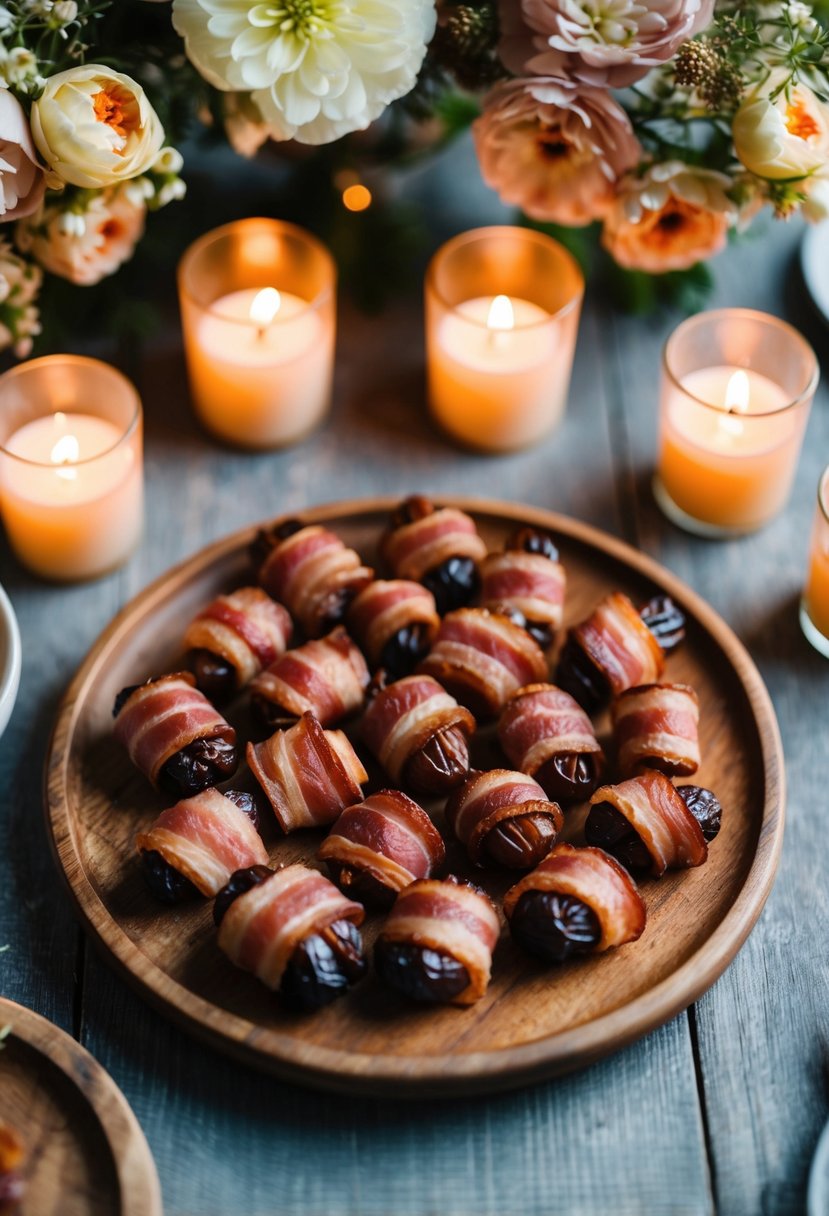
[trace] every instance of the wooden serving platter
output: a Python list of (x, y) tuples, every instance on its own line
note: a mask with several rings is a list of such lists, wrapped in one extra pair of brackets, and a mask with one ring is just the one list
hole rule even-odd
[(96, 1060), (70, 1036), (33, 1011), (0, 997), (0, 1027), (6, 1031), (0, 1056), (0, 1119), (10, 1124), (24, 1141), (27, 1157), (21, 1172), (27, 1185), (20, 1216), (162, 1216), (162, 1203), (156, 1169), (142, 1130), (120, 1090)]
[[(219, 541), (158, 579), (121, 612), (88, 654), (62, 702), (46, 764), (47, 812), (55, 855), (86, 924), (113, 962), (142, 993), (192, 1032), (261, 1069), (326, 1088), (389, 1095), (463, 1093), (507, 1088), (574, 1069), (623, 1046), (672, 1017), (706, 990), (728, 965), (754, 925), (771, 888), (783, 839), (784, 781), (781, 745), (772, 705), (758, 672), (741, 643), (713, 610), (668, 571), (623, 543), (582, 523), (527, 506), (461, 498), (451, 503), (471, 512), (490, 547), (499, 547), (518, 522), (549, 528), (557, 537), (568, 576), (566, 623), (578, 621), (610, 590), (621, 589), (640, 603), (659, 591), (672, 595), (688, 615), (688, 640), (668, 661), (666, 679), (693, 684), (700, 699), (703, 764), (695, 782), (713, 788), (724, 806), (724, 825), (705, 866), (641, 884), (650, 919), (640, 942), (551, 970), (525, 957), (504, 933), (495, 954), (492, 983), (486, 997), (471, 1009), (414, 1007), (382, 987), (373, 975), (332, 1006), (310, 1016), (289, 1015), (253, 977), (237, 972), (217, 950), (210, 909), (202, 905), (164, 909), (147, 894), (134, 859), (133, 836), (163, 805), (111, 738), (111, 706), (121, 687), (181, 665), (181, 636), (190, 618), (218, 592), (251, 579), (246, 550), (255, 528)], [(367, 500), (304, 511), (304, 521), (328, 524), (371, 563), (393, 500)], [(276, 860), (313, 860), (321, 836), (310, 832), (267, 841)], [(513, 879), (474, 874), (497, 900)], [(479, 765), (499, 763), (485, 734), (476, 743)], [(567, 835), (578, 843), (583, 815), (569, 813)], [(457, 848), (449, 846), (449, 868), (470, 875)], [(368, 918), (364, 934), (371, 945), (379, 918)], [(243, 708), (232, 719), (244, 735), (249, 728)]]

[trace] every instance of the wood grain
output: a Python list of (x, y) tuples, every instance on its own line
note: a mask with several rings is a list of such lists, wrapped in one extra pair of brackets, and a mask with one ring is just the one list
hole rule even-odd
[(161, 1198), (155, 1167), (139, 1124), (114, 1082), (91, 1056), (59, 1028), (17, 1003), (0, 998), (0, 1025), (8, 1029), (0, 1056), (0, 1118), (15, 1128), (25, 1144), (26, 1156), (21, 1172), (27, 1186), (20, 1216), (161, 1216)]
[[(108, 629), (73, 681), (59, 716), (46, 776), (50, 818), (57, 855), (86, 921), (142, 990), (208, 1038), (285, 1076), (307, 1076), (313, 1083), (376, 1092), (388, 1087), (423, 1092), (500, 1088), (579, 1066), (630, 1041), (680, 1010), (717, 977), (749, 932), (772, 883), (783, 826), (782, 765), (773, 710), (747, 655), (709, 608), (668, 574), (624, 546), (576, 522), (523, 508), (463, 500), (494, 548), (516, 520), (551, 527), (563, 543), (570, 620), (580, 619), (604, 592), (619, 586), (640, 601), (662, 588), (683, 604), (691, 622), (688, 643), (672, 661), (672, 676), (696, 686), (703, 706), (704, 767), (698, 779), (714, 787), (726, 808), (726, 825), (706, 868), (647, 885), (650, 925), (642, 944), (561, 969), (554, 977), (530, 963), (506, 940), (496, 954), (496, 977), (485, 999), (461, 1017), (456, 1010), (412, 1010), (369, 981), (346, 1000), (310, 1019), (290, 1018), (252, 978), (237, 975), (217, 953), (206, 908), (158, 914), (128, 861), (137, 824), (157, 813), (156, 799), (126, 765), (110, 737), (110, 707), (118, 688), (175, 663), (183, 624), (216, 590), (242, 580), (249, 532), (223, 540), (149, 588)], [(328, 522), (370, 559), (390, 502), (347, 504), (304, 513), (308, 519)], [(316, 839), (302, 833), (278, 845), (277, 858), (313, 857)], [(489, 889), (501, 895), (506, 883), (496, 881)]]
[(626, 500), (641, 547), (688, 579), (730, 623), (751, 652), (769, 689), (779, 718), (786, 760), (789, 814), (779, 876), (761, 921), (733, 966), (696, 1006), (695, 1043), (716, 1204), (727, 1216), (801, 1216), (805, 1208), (809, 1163), (829, 1112), (829, 1005), (825, 998), (829, 974), (824, 943), (829, 925), (829, 891), (825, 879), (826, 825), (825, 773), (829, 717), (829, 666), (802, 637), (797, 616), (819, 473), (829, 460), (829, 390), (826, 383), (829, 330), (811, 314), (798, 273), (792, 267), (800, 234), (768, 222), (716, 264), (720, 283), (710, 306), (752, 306), (786, 318), (810, 340), (823, 364), (823, 380), (814, 403), (791, 501), (767, 529), (742, 539), (713, 544), (693, 539), (668, 524), (653, 505), (649, 485), (655, 442), (655, 393), (651, 385), (664, 334), (661, 327), (645, 327), (630, 318), (613, 318), (607, 339), (618, 371), (612, 423), (628, 495)]

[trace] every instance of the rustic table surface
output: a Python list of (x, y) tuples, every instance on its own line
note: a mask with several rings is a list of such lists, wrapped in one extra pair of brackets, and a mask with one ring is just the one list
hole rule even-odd
[[(416, 299), (393, 306), (378, 318), (342, 317), (335, 408), (327, 425), (298, 449), (274, 455), (243, 455), (221, 449), (202, 434), (191, 417), (176, 332), (130, 356), (146, 412), (147, 533), (139, 553), (123, 571), (91, 585), (58, 589), (30, 579), (2, 549), (3, 579), (18, 612), (25, 664), (19, 701), (0, 747), (0, 781), (7, 824), (0, 865), (0, 990), (75, 1034), (118, 1082), (146, 1131), (159, 1170), (167, 1216), (342, 1216), (442, 1216), (703, 1214), (779, 1216), (804, 1211), (810, 1159), (827, 1116), (829, 898), (826, 881), (826, 745), (829, 722), (829, 666), (803, 640), (796, 619), (818, 473), (829, 458), (829, 390), (818, 392), (792, 501), (783, 515), (763, 533), (738, 541), (708, 544), (679, 532), (660, 516), (650, 496), (660, 349), (676, 315), (642, 321), (611, 314), (593, 297), (583, 317), (567, 419), (556, 434), (530, 452), (496, 459), (460, 453), (432, 430), (423, 410), (421, 331)], [(579, 1075), (494, 1098), (405, 1104), (319, 1095), (258, 1075), (189, 1039), (135, 995), (85, 941), (48, 851), (41, 807), (41, 772), (48, 734), (60, 694), (85, 651), (116, 611), (151, 579), (213, 538), (256, 520), (322, 501), (404, 491), (498, 496), (566, 512), (625, 538), (666, 564), (709, 600), (743, 639), (765, 677), (779, 716), (788, 767), (788, 822), (780, 875), (762, 918), (735, 962), (700, 1002), (643, 1041)], [(777, 226), (728, 250), (717, 262), (714, 304), (753, 306), (786, 317), (803, 329), (825, 357), (828, 332), (806, 307), (796, 265), (798, 230)]]

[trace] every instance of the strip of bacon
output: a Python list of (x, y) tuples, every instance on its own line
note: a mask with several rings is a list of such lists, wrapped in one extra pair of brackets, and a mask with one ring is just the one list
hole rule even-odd
[(470, 884), (449, 880), (424, 879), (411, 884), (399, 894), (380, 935), (385, 942), (411, 943), (449, 955), (462, 964), (469, 974), (469, 985), (451, 1002), (458, 1005), (470, 1005), (484, 995), (490, 979), (492, 954), (500, 933), (498, 914), (488, 896)]
[(437, 681), (427, 675), (413, 675), (394, 682), (378, 693), (369, 704), (362, 722), (363, 740), (393, 782), (402, 782), (405, 767), (410, 758), (423, 749), (431, 738), (440, 730), (457, 727), (468, 740), (475, 728), (475, 720), (472, 714), (445, 691)]
[(698, 699), (693, 688), (684, 684), (651, 684), (628, 689), (612, 705), (612, 717), (619, 769), (625, 775), (633, 775), (642, 768), (655, 768), (669, 776), (685, 776), (695, 772), (701, 761), (698, 736), (699, 708)]
[(282, 540), (272, 549), (259, 571), (259, 581), (268, 593), (284, 604), (309, 637), (317, 637), (334, 623), (332, 616), (341, 619), (349, 602), (373, 577), (373, 571), (364, 565), (359, 555), (332, 532), (320, 525), (310, 525)]
[(494, 769), (489, 771), (472, 773), (463, 784), (450, 798), (446, 807), (447, 821), (453, 833), (467, 849), (471, 860), (476, 864), (485, 864), (485, 838), (501, 822), (524, 815), (540, 813), (552, 819), (557, 835), (563, 827), (563, 814), (558, 804), (548, 800), (543, 789), (532, 777), (522, 773), (503, 769)]
[(493, 716), (501, 710), (511, 694), (523, 685), (543, 680), (547, 674), (547, 662), (541, 649), (526, 632), (506, 617), (475, 607), (450, 612), (443, 620), (434, 646), (417, 670), (436, 678), (462, 703), (478, 716)]
[(668, 868), (675, 869), (699, 866), (707, 860), (708, 847), (699, 824), (681, 796), (669, 779), (662, 773), (653, 771), (616, 785), (600, 787), (591, 798), (591, 805), (608, 804), (621, 813), (642, 840), (652, 859), (651, 874), (658, 879)]
[(451, 557), (467, 557), (477, 562), (486, 555), (486, 546), (478, 534), (474, 520), (464, 512), (451, 508), (441, 508), (421, 518), (397, 528), (385, 534), (381, 543), (382, 556), (397, 577), (416, 581)]
[(545, 555), (517, 550), (508, 550), (504, 552), (488, 554), (481, 564), (481, 601), (484, 607), (494, 611), (503, 611), (507, 608), (520, 612), (527, 621), (545, 623), (553, 633), (562, 627), (566, 580), (563, 566)]
[(399, 790), (381, 790), (359, 804), (346, 809), (334, 825), (319, 851), (319, 858), (369, 875), (396, 893), (417, 879), (429, 877), (445, 860), (445, 849), (442, 838), (423, 809)]
[(191, 622), (183, 638), (186, 649), (204, 649), (225, 659), (236, 671), (238, 688), (242, 688), (265, 667), (272, 663), (285, 651), (290, 640), (293, 626), (288, 611), (259, 587), (245, 587), (215, 599)]
[(590, 907), (599, 921), (602, 936), (594, 950), (600, 952), (640, 938), (646, 925), (646, 908), (635, 884), (626, 870), (607, 854), (595, 847), (578, 848), (560, 842), (541, 863), (504, 895), (504, 911), (509, 922), (522, 895), (528, 891), (551, 892), (574, 897)]
[(252, 681), (250, 688), (251, 693), (285, 709), (288, 714), (297, 717), (310, 711), (323, 726), (332, 725), (361, 707), (370, 677), (363, 655), (341, 625), (324, 638), (310, 641), (282, 655), (276, 662)]
[(237, 966), (256, 975), (269, 988), (275, 991), (279, 988), (285, 969), (295, 949), (309, 936), (320, 932), (336, 921), (349, 920), (360, 926), (365, 916), (361, 905), (348, 899), (323, 875), (300, 864), (293, 864), (274, 872), (272, 876), (235, 899), (223, 917), (218, 934), (218, 945)]
[(325, 731), (311, 713), (305, 713), (295, 725), (286, 731), (278, 731), (263, 743), (247, 745), (248, 764), (271, 804), (278, 822), (286, 834), (299, 828), (322, 826), (334, 822), (344, 809), (361, 799), (360, 785), (367, 780), (367, 774), (345, 735), (340, 731)]
[(595, 754), (602, 757), (602, 749), (596, 738), (590, 718), (569, 693), (551, 684), (539, 683), (522, 687), (509, 699), (499, 722), (498, 737), (505, 754), (517, 769), (532, 776), (554, 756), (564, 754)]
[(607, 680), (614, 695), (618, 695), (628, 688), (657, 681), (664, 670), (664, 652), (628, 597), (617, 592), (606, 597), (596, 608), (589, 618), (572, 631), (572, 635), (587, 655)]
[(433, 594), (419, 583), (409, 580), (396, 579), (392, 580), (376, 580), (368, 584), (353, 601), (349, 611), (349, 624), (373, 668), (380, 665), (384, 647), (401, 630), (415, 626), (421, 626), (425, 635), (426, 648), (431, 645), (440, 624)]
[(175, 869), (189, 879), (203, 895), (214, 898), (236, 870), (256, 865), (268, 865), (268, 853), (250, 818), (231, 800), (215, 789), (208, 789), (195, 796), (181, 801), (164, 811), (147, 830), (137, 834), (135, 840), (137, 850), (156, 851)]
[(191, 672), (177, 672), (159, 678), (136, 688), (120, 709), (113, 728), (114, 737), (126, 748), (133, 763), (153, 784), (157, 784), (159, 773), (167, 761), (185, 747), (199, 739), (221, 738), (235, 744), (236, 732), (201, 692), (194, 687), (195, 680)]

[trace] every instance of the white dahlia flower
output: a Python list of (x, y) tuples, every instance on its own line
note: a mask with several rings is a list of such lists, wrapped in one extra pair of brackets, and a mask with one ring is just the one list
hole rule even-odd
[(210, 84), (224, 91), (249, 92), (274, 138), (319, 145), (368, 126), (393, 101), (412, 89), (436, 24), (435, 0), (173, 0), (173, 24), (186, 43), (187, 55)]

